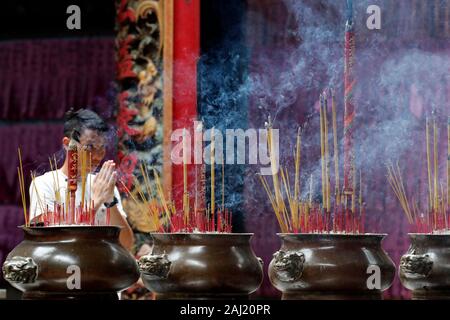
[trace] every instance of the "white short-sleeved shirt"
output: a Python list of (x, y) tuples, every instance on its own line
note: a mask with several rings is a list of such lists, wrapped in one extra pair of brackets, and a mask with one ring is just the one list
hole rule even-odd
[[(35, 189), (33, 182), (30, 185), (29, 191), (30, 195), (30, 221), (44, 212), (48, 205), (49, 211), (53, 211), (56, 198), (56, 193), (58, 192), (60, 196), (60, 201), (61, 205), (65, 205), (67, 185), (67, 177), (59, 168), (58, 170), (50, 171), (33, 179), (36, 185)], [(87, 177), (85, 195), (85, 203), (90, 203), (91, 189), (91, 185), (94, 181), (95, 175), (89, 173)], [(102, 204), (96, 213), (96, 224), (105, 224), (106, 218), (106, 207)], [(116, 186), (114, 189), (114, 195), (118, 201), (117, 208), (122, 216), (126, 218), (126, 214), (123, 209), (119, 192)], [(80, 205), (81, 201), (82, 185), (81, 180), (79, 180), (76, 192), (76, 206)]]

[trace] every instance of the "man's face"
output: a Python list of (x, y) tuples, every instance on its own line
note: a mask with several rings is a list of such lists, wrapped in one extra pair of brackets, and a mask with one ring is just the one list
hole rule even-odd
[[(97, 131), (89, 129), (84, 129), (80, 136), (78, 147), (79, 155), (81, 150), (87, 151), (87, 156), (88, 166), (91, 161), (91, 166), (89, 171), (91, 172), (95, 171), (103, 159), (105, 155), (106, 151), (105, 142), (105, 138), (103, 134)], [(81, 162), (82, 161), (78, 161), (79, 167)]]

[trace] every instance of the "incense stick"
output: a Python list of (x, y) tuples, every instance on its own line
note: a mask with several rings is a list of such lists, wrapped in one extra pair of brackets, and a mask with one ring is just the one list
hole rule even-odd
[[(447, 120), (447, 166), (447, 209), (450, 205), (450, 115)], [(449, 3), (447, 7), (447, 12), (448, 12), (450, 5)], [(445, 214), (446, 219), (447, 218), (447, 214)], [(446, 224), (447, 226), (447, 221)]]
[(41, 213), (44, 213), (45, 211), (44, 206), (38, 191), (35, 181), (35, 175), (31, 170), (30, 175), (32, 179), (32, 184), (36, 194), (37, 200), (38, 198), (38, 203), (41, 209)]
[(334, 91), (333, 89), (331, 93), (332, 97), (332, 115), (333, 137), (333, 154), (335, 169), (335, 192), (336, 202), (339, 206), (340, 202), (340, 192), (339, 185), (340, 187), (339, 166), (339, 156), (338, 145), (337, 128), (336, 111), (335, 100)]
[(428, 205), (429, 203), (429, 211), (433, 210), (432, 182), (431, 162), (430, 151), (430, 147), (429, 126), (429, 120), (427, 116), (426, 121), (426, 146), (427, 164), (428, 182), (429, 200)]
[(194, 215), (197, 215), (198, 205), (198, 179), (198, 164), (196, 164), (194, 165), (195, 171), (195, 180), (194, 203)]
[(283, 233), (287, 233), (288, 231), (288, 227), (287, 227), (285, 222), (280, 213), (280, 207), (277, 205), (275, 197), (270, 190), (270, 189), (266, 180), (263, 176), (259, 175), (259, 177), (264, 188), (268, 196), (275, 213), (278, 222)]
[(433, 142), (434, 150), (433, 154), (434, 158), (434, 203), (435, 225), (435, 229), (436, 227), (437, 215), (439, 203), (439, 199), (438, 180), (438, 149), (437, 134), (437, 130), (436, 119), (434, 116), (433, 123), (433, 135), (434, 137)]
[(359, 184), (359, 196), (358, 200), (360, 215), (360, 220), (361, 218), (360, 225), (361, 231), (362, 233), (364, 229), (364, 225), (363, 208), (363, 204), (362, 185), (362, 173), (360, 169)]
[(81, 150), (81, 185), (82, 189), (81, 194), (81, 200), (80, 204), (82, 208), (84, 208), (85, 200), (86, 185), (87, 179), (87, 153), (85, 150)]
[(19, 184), (22, 201), (24, 217), (24, 220), (25, 226), (29, 226), (29, 224), (27, 212), (27, 208), (25, 191), (25, 187), (23, 171), (22, 159), (21, 152), (20, 148), (18, 148), (19, 166), (17, 169), (19, 178)]
[(187, 129), (183, 128), (183, 134), (182, 138), (183, 148), (183, 207), (184, 217), (187, 224), (189, 221), (189, 203), (188, 182), (187, 170), (188, 156), (188, 147), (186, 134), (186, 130)]
[(222, 154), (222, 207), (221, 209), (223, 213), (225, 209), (225, 155)]
[(325, 153), (324, 132), (324, 122), (323, 105), (324, 101), (323, 96), (324, 95), (320, 94), (320, 110), (319, 114), (320, 122), (320, 147), (321, 153), (320, 157), (321, 161), (321, 177), (322, 199), (322, 205), (326, 207), (326, 196), (325, 175)]
[[(359, 187), (359, 196), (356, 192), (357, 181), (356, 176), (356, 170), (351, 170), (352, 175), (348, 180), (351, 184), (346, 192), (340, 188), (337, 135), (336, 114), (334, 109), (333, 122), (333, 128), (334, 138), (333, 142), (334, 152), (336, 188), (335, 187), (336, 198), (334, 202), (333, 213), (331, 205), (330, 156), (328, 140), (328, 117), (327, 98), (326, 94), (320, 94), (319, 118), (320, 122), (321, 169), (322, 191), (322, 202), (313, 203), (313, 174), (310, 175), (309, 184), (309, 199), (304, 200), (300, 199), (300, 162), (301, 148), (300, 131), (298, 131), (295, 155), (295, 173), (294, 188), (292, 192), (287, 168), (280, 167), (281, 187), (278, 178), (278, 174), (274, 168), (276, 163), (273, 150), (272, 127), (270, 119), (266, 124), (269, 155), (272, 166), (272, 177), (273, 185), (271, 190), (265, 177), (260, 176), (261, 183), (267, 194), (282, 232), (328, 233), (332, 231), (338, 233), (364, 233), (365, 211), (362, 192), (362, 174), (360, 170)], [(340, 200), (344, 192), (349, 199), (341, 205)], [(358, 202), (359, 214), (356, 208)], [(287, 199), (288, 205), (284, 204)], [(354, 165), (352, 160), (352, 169)]]
[(58, 168), (57, 165), (56, 157), (55, 155), (53, 156), (54, 166), (55, 173), (57, 185), (57, 192), (55, 194), (55, 198), (57, 202), (61, 203), (60, 185), (59, 180)]
[(210, 153), (211, 173), (211, 214), (214, 215), (215, 213), (215, 141), (214, 126), (211, 131), (211, 143), (210, 147), (211, 155)]
[(53, 181), (53, 186), (55, 199), (57, 202), (58, 197), (59, 189), (57, 185), (57, 177), (55, 177), (55, 168), (53, 166), (52, 159), (53, 158), (49, 157), (49, 161), (51, 173)]
[(388, 181), (391, 186), (401, 205), (408, 219), (409, 223), (413, 223), (414, 219), (410, 208), (409, 201), (407, 197), (401, 176), (401, 173), (397, 165), (395, 168), (393, 164), (387, 164), (388, 174)]
[[(297, 224), (297, 217), (296, 208), (295, 210), (296, 204), (295, 206), (296, 199), (292, 198), (290, 191), (290, 187), (287, 177), (286, 179), (287, 173), (285, 174), (284, 170), (281, 167), (281, 175), (282, 181), (288, 201), (291, 213), (291, 217), (292, 225), (296, 226)], [(284, 218), (288, 223), (288, 219), (285, 219), (285, 216)]]
[(293, 222), (296, 228), (298, 228), (299, 220), (299, 211), (300, 201), (299, 197), (300, 193), (300, 176), (301, 142), (301, 128), (299, 127), (297, 131), (296, 155), (295, 160), (295, 170), (294, 193), (294, 200), (292, 206), (291, 204), (292, 210), (291, 208), (292, 212)]
[(328, 136), (328, 130), (327, 109), (327, 97), (325, 92), (324, 95), (324, 109), (323, 113), (324, 117), (324, 140), (325, 162), (325, 179), (326, 195), (325, 200), (326, 198), (326, 202), (324, 204), (324, 208), (325, 206), (327, 212), (331, 211), (330, 210), (330, 190), (329, 169), (329, 157)]
[(275, 147), (273, 139), (273, 129), (271, 119), (269, 115), (268, 120), (265, 126), (266, 126), (269, 157), (271, 165), (271, 171), (273, 184), (276, 203), (278, 208), (279, 208), (280, 212), (284, 212), (285, 208), (283, 197), (281, 195), (281, 191), (278, 176), (278, 168), (279, 168), (276, 157), (275, 152), (274, 154)]
[(127, 193), (135, 202), (135, 203), (139, 203), (139, 201), (135, 198), (133, 194), (128, 188), (123, 181), (119, 179), (119, 181), (118, 179), (119, 183), (121, 183)]
[(163, 208), (167, 218), (170, 220), (171, 215), (170, 212), (168, 204), (165, 198), (165, 197), (161, 182), (160, 181), (159, 176), (156, 170), (157, 169), (153, 169), (157, 190), (159, 197), (159, 198), (162, 203)]
[[(91, 171), (92, 171), (92, 152), (90, 152), (89, 155), (89, 168), (90, 172), (89, 177), (89, 199), (91, 205), (92, 203), (92, 177), (93, 175)], [(55, 160), (56, 162), (56, 159)]]
[(300, 192), (300, 169), (301, 149), (301, 128), (299, 127), (297, 131), (296, 153), (295, 162), (295, 173), (294, 200), (298, 200)]

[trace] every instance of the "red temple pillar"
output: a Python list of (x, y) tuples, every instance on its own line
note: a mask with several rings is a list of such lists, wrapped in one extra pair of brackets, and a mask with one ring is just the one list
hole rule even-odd
[[(200, 0), (177, 0), (173, 2), (173, 48), (172, 93), (173, 97), (172, 104), (172, 130), (182, 128), (186, 128), (190, 133), (192, 138), (191, 141), (193, 147), (193, 122), (197, 117), (197, 63), (199, 58), (200, 48)], [(172, 164), (171, 171), (171, 188), (177, 208), (182, 209), (183, 179), (183, 165)], [(193, 188), (195, 179), (194, 169), (194, 165), (188, 165), (189, 188), (192, 199), (194, 192)], [(193, 156), (193, 152), (191, 152), (191, 160)]]

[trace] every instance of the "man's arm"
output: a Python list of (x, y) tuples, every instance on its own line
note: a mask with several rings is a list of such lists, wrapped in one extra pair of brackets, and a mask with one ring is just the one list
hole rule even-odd
[(110, 209), (111, 219), (111, 225), (115, 225), (123, 227), (120, 233), (119, 240), (122, 245), (123, 246), (130, 251), (132, 250), (134, 243), (134, 234), (125, 217), (123, 217), (117, 207), (117, 205), (116, 205)]
[[(106, 161), (103, 165), (100, 171), (95, 177), (93, 187), (92, 185), (93, 198), (95, 205), (96, 212), (102, 204), (111, 202), (115, 196), (120, 201), (120, 197), (115, 186), (116, 178), (115, 165), (113, 161)], [(122, 245), (129, 250), (131, 250), (134, 242), (134, 238), (133, 233), (125, 217), (120, 213), (124, 211), (121, 207), (121, 201), (109, 210), (111, 215), (110, 220), (111, 225), (117, 225), (122, 227), (119, 239)]]
[(114, 187), (114, 196), (117, 200), (117, 204), (113, 207), (112, 207), (110, 212), (111, 216), (111, 224), (121, 226), (122, 228), (119, 239), (122, 245), (126, 248), (131, 251), (134, 244), (134, 234), (126, 218), (126, 214), (123, 209), (122, 203), (119, 191), (118, 191), (117, 187)]

